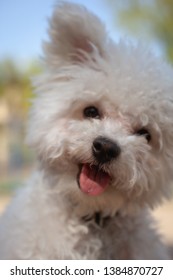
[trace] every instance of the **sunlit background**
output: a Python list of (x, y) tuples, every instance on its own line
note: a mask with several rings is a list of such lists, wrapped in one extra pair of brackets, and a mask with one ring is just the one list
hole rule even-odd
[[(51, 14), (53, 7), (57, 1), (53, 0), (31, 0), (27, 1), (19, 0), (0, 0), (0, 212), (3, 211), (15, 189), (21, 185), (32, 170), (34, 163), (34, 155), (30, 149), (25, 145), (25, 133), (28, 109), (30, 105), (30, 99), (34, 98), (30, 81), (31, 77), (42, 71), (41, 66), (42, 52), (41, 45), (43, 40), (47, 38), (47, 20)], [(153, 0), (149, 1), (131, 0), (77, 0), (75, 1), (68, 1), (82, 4), (99, 16), (107, 24), (107, 29), (111, 37), (117, 42), (122, 35), (135, 41), (136, 38), (144, 41), (156, 54), (161, 56), (170, 63), (173, 63), (173, 0)], [(173, 202), (171, 201), (155, 211), (154, 214), (159, 222), (161, 234), (162, 232), (167, 243), (173, 243)]]

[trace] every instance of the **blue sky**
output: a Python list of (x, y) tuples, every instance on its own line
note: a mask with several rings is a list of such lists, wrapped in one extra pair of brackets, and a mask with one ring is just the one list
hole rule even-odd
[[(10, 57), (14, 59), (18, 62), (26, 62), (33, 58), (38, 58), (41, 54), (41, 44), (42, 40), (46, 38), (47, 23), (47, 19), (51, 14), (54, 4), (59, 1), (51, 0), (0, 0), (0, 60), (7, 57)], [(87, 7), (101, 18), (106, 24), (112, 36), (117, 38), (117, 35), (115, 31), (115, 27), (111, 19), (111, 12), (105, 0), (69, 0), (69, 2), (81, 3)]]

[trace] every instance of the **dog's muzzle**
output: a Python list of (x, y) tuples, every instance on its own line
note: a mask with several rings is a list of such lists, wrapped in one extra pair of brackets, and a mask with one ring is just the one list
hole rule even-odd
[(109, 173), (104, 170), (101, 166), (102, 164), (107, 163), (116, 158), (120, 155), (121, 150), (117, 143), (114, 142), (109, 139), (102, 137), (97, 137), (93, 142), (92, 148), (92, 152), (95, 159), (96, 163), (92, 164), (88, 163), (81, 163), (77, 177), (77, 181), (81, 191), (86, 194), (90, 195), (91, 196), (96, 196), (100, 195), (104, 192), (105, 192), (111, 182), (111, 177)]

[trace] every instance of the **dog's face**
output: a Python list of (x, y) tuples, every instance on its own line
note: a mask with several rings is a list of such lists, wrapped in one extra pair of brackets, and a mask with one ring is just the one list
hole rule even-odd
[(162, 195), (168, 195), (169, 191), (168, 186), (172, 179), (173, 139), (173, 83), (171, 79), (172, 71), (169, 66), (162, 63), (139, 46), (135, 47), (127, 44), (114, 45), (108, 38), (104, 27), (98, 19), (83, 8), (73, 4), (61, 4), (55, 12), (51, 21), (50, 34), (50, 41), (44, 45), (47, 71), (45, 75), (38, 79), (37, 86), (39, 92), (31, 111), (31, 118), (28, 135), (28, 140), (35, 148), (37, 153), (45, 168), (63, 177), (62, 190), (97, 210), (105, 205), (113, 211), (118, 208), (119, 204), (131, 207), (135, 205), (142, 206), (146, 204), (152, 206), (161, 199)]

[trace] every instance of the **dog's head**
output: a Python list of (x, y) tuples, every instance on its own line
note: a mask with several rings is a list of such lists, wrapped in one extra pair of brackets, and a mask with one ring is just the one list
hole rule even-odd
[(173, 176), (173, 72), (171, 68), (153, 55), (140, 45), (135, 46), (127, 43), (114, 44), (108, 36), (104, 26), (97, 17), (90, 13), (83, 7), (73, 4), (64, 3), (58, 6), (51, 19), (49, 31), (50, 41), (44, 43), (46, 73), (36, 80), (37, 96), (32, 107), (28, 135), (29, 143), (34, 146), (40, 160), (45, 168), (55, 174), (61, 174), (62, 182), (62, 191), (71, 195), (78, 201), (96, 210), (111, 208), (114, 212), (121, 204), (128, 207), (141, 206), (147, 204), (151, 207), (163, 197), (169, 195), (169, 185)]

